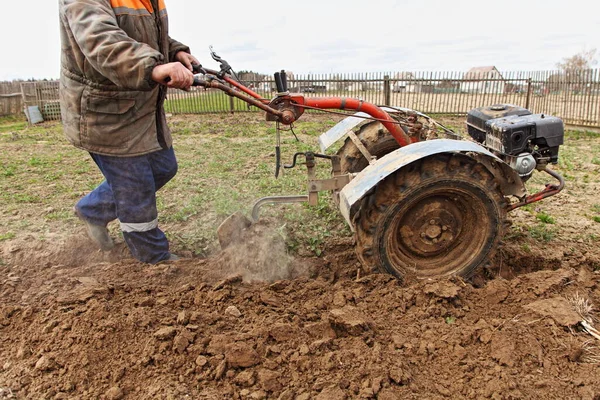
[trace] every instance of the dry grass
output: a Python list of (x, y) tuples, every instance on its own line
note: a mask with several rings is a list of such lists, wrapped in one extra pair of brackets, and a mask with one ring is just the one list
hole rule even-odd
[(598, 346), (594, 345), (595, 341), (593, 340), (587, 340), (582, 346), (582, 355), (580, 360), (585, 363), (596, 364), (600, 364), (600, 349)]
[(594, 309), (592, 303), (588, 299), (583, 297), (577, 293), (572, 297), (567, 299), (572, 305), (575, 311), (581, 316), (582, 320), (587, 322), (592, 325), (595, 322), (596, 318), (594, 314)]

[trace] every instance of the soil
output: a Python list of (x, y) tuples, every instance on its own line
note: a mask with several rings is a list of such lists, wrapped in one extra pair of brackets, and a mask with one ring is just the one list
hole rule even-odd
[[(0, 342), (0, 399), (133, 399), (230, 398), (234, 399), (461, 398), (600, 398), (599, 341), (584, 331), (581, 321), (594, 322), (592, 305), (600, 302), (600, 275), (592, 269), (599, 261), (596, 249), (582, 247), (563, 255), (536, 253), (527, 256), (510, 244), (503, 250), (504, 261), (496, 263), (495, 279), (468, 282), (457, 279), (420, 282), (408, 287), (384, 273), (364, 275), (356, 259), (350, 239), (331, 239), (322, 257), (287, 259), (275, 280), (254, 274), (263, 265), (273, 266), (272, 252), (263, 258), (260, 244), (246, 248), (251, 268), (245, 268), (231, 248), (208, 259), (187, 259), (151, 266), (129, 259), (123, 247), (103, 255), (81, 234), (51, 244), (27, 241), (2, 248), (9, 266), (1, 269)], [(265, 224), (250, 229), (269, 229)]]
[(574, 194), (561, 194), (538, 204), (561, 221), (555, 237), (546, 243), (526, 235), (526, 229), (537, 224), (531, 213), (519, 209), (511, 214), (514, 228), (491, 265), (469, 282), (457, 278), (423, 281), (407, 286), (386, 274), (367, 274), (357, 261), (352, 238), (330, 237), (321, 256), (289, 256), (278, 234), (271, 234), (269, 220), (251, 227), (244, 246), (233, 246), (208, 258), (185, 257), (175, 262), (149, 266), (132, 260), (122, 242), (110, 254), (97, 251), (82, 228), (41, 241), (33, 237), (0, 242), (0, 358), (0, 399), (278, 399), (285, 400), (490, 398), (495, 399), (600, 399), (600, 338), (594, 337), (595, 305), (600, 304), (600, 255), (597, 242), (581, 235), (582, 231), (597, 235), (600, 229), (581, 211), (594, 202), (594, 187), (573, 187)]

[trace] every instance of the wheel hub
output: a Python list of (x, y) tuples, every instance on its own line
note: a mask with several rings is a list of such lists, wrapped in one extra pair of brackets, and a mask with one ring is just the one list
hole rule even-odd
[(442, 232), (442, 227), (434, 220), (430, 220), (429, 225), (427, 225), (421, 228), (422, 232), (420, 237), (431, 239), (429, 240), (434, 240), (439, 238)]
[(450, 250), (455, 246), (456, 239), (459, 235), (461, 230), (461, 214), (455, 204), (441, 198), (433, 198), (425, 201), (421, 202), (404, 216), (400, 225), (400, 239), (398, 245), (400, 248), (419, 257), (431, 257)]

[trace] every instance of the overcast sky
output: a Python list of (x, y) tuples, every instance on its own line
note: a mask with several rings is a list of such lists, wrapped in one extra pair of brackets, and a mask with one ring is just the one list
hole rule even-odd
[[(494, 65), (501, 71), (554, 69), (557, 62), (582, 51), (597, 48), (600, 52), (600, 2), (596, 0), (504, 0), (500, 1), (462, 0), (416, 0), (408, 1), (370, 0), (361, 2), (352, 0), (238, 1), (166, 0), (170, 21), (170, 33), (172, 37), (189, 45), (196, 56), (207, 67), (218, 68), (207, 52), (209, 44), (237, 70), (251, 70), (268, 74), (281, 69), (302, 73), (421, 71), (465, 71), (474, 66)], [(24, 78), (59, 78), (58, 0), (53, 0), (4, 1), (2, 23), (0, 23), (1, 46), (0, 81)]]

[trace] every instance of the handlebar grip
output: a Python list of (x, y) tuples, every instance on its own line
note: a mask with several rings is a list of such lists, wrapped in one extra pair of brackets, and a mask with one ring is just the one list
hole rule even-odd
[(280, 74), (282, 83), (283, 91), (283, 92), (287, 92), (288, 91), (287, 80), (287, 76), (285, 70), (281, 70)]
[(280, 72), (275, 72), (274, 77), (277, 90), (280, 93), (285, 92), (285, 91), (282, 78)]
[(192, 72), (195, 74), (203, 73), (204, 71), (204, 70), (201, 64), (193, 64), (192, 67)]
[[(201, 64), (192, 64), (192, 71), (194, 74), (205, 73), (205, 72)], [(166, 77), (164, 80), (164, 83), (167, 83), (172, 80), (171, 79), (170, 77)], [(191, 86), (199, 86), (195, 84), (196, 82), (196, 78), (194, 78), (194, 84)]]

